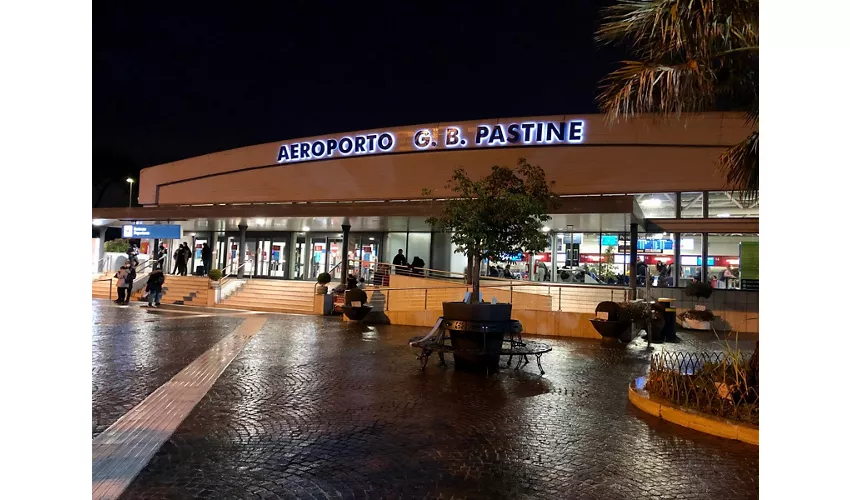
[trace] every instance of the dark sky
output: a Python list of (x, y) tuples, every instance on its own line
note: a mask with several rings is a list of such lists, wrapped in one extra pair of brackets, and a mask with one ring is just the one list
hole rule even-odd
[(419, 123), (544, 114), (594, 113), (598, 81), (622, 56), (609, 49), (599, 49), (592, 36), (599, 22), (599, 1), (557, 2), (453, 2), (443, 9), (432, 2), (275, 2), (273, 7), (255, 7), (263, 2), (231, 3), (227, 8), (208, 3), (94, 2), (94, 181), (120, 169), (124, 177), (139, 168), (241, 146), (306, 136)]

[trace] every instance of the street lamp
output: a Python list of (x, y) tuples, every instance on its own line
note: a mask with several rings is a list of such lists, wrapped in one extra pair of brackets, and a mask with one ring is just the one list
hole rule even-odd
[(128, 178), (127, 177), (126, 182), (130, 184), (129, 195), (128, 208), (132, 208), (132, 195), (134, 179), (132, 178)]

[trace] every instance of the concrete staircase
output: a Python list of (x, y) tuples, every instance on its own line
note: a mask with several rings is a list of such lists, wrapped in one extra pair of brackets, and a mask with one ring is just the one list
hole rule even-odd
[(112, 286), (111, 291), (111, 296), (112, 300), (117, 299), (116, 280), (109, 281), (107, 278), (105, 281), (98, 281), (98, 280), (111, 277), (114, 273), (110, 274), (108, 272), (93, 276), (92, 287), (92, 298), (99, 299), (110, 299), (110, 285)]
[(313, 310), (314, 294), (314, 282), (265, 279), (254, 279), (248, 281), (236, 292), (217, 305), (223, 308), (275, 312), (291, 312), (312, 314)]
[[(209, 280), (207, 277), (185, 276), (178, 276), (166, 275), (163, 290), (162, 303), (166, 304), (189, 305), (195, 305), (206, 306), (206, 294), (209, 287)], [(132, 296), (132, 300), (142, 300), (140, 296), (144, 293), (144, 289), (135, 292)]]

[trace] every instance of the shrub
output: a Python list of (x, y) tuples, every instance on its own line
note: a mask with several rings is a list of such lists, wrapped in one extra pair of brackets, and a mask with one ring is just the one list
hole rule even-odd
[(360, 302), (362, 306), (367, 302), (368, 298), (366, 292), (358, 288), (354, 288), (345, 292), (345, 305), (351, 305), (352, 302)]
[(113, 239), (115, 240), (106, 241), (104, 244), (104, 252), (122, 253), (126, 253), (129, 248), (129, 240), (125, 239)]
[(325, 285), (331, 282), (331, 277), (329, 273), (325, 272), (322, 273), (317, 276), (317, 283), (321, 285)]
[(619, 304), (620, 310), (619, 320), (630, 321), (637, 324), (642, 324), (649, 320), (651, 316), (650, 304), (643, 302), (625, 302)]
[(708, 298), (712, 295), (713, 289), (710, 284), (702, 282), (691, 282), (686, 286), (685, 291), (685, 295), (690, 297), (703, 298)]
[(219, 269), (213, 269), (208, 272), (209, 278), (213, 281), (219, 281), (222, 277), (222, 271)]

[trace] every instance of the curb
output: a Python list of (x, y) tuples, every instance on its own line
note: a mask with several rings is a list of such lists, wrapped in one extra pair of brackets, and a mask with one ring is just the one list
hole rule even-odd
[(759, 428), (746, 424), (741, 424), (693, 410), (680, 407), (651, 396), (643, 387), (644, 378), (642, 377), (630, 383), (628, 389), (630, 402), (644, 412), (681, 426), (723, 438), (737, 440), (754, 445), (759, 446)]

